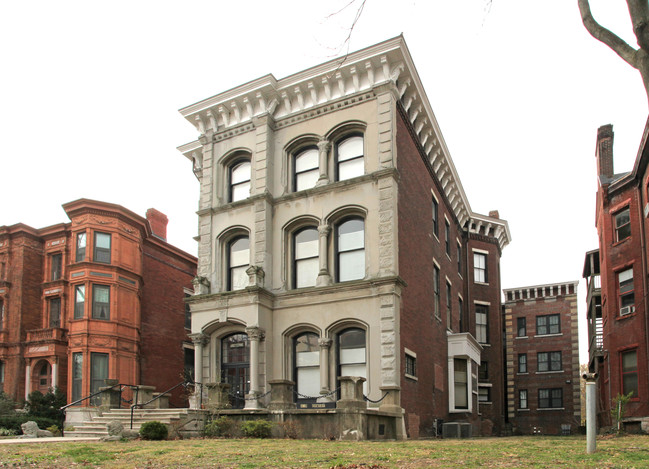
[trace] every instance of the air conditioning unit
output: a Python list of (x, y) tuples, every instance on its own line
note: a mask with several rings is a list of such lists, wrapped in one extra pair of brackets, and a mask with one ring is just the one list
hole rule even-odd
[(635, 311), (635, 306), (625, 306), (620, 309), (620, 316), (623, 316), (634, 313)]

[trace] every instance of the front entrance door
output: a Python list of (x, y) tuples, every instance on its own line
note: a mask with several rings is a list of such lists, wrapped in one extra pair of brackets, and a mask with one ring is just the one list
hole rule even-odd
[(38, 373), (37, 382), (37, 386), (32, 388), (32, 389), (40, 391), (42, 394), (46, 394), (48, 392), (51, 385), (51, 365), (46, 361), (42, 361), (37, 364), (36, 369)]
[(221, 378), (222, 382), (230, 384), (230, 402), (233, 408), (243, 408), (245, 405), (245, 395), (249, 392), (250, 378), (250, 353), (248, 337), (246, 333), (236, 333), (223, 338), (221, 342)]

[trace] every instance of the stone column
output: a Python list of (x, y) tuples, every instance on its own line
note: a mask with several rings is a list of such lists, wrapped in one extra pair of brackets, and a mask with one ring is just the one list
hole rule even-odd
[(323, 224), (318, 227), (319, 237), (319, 262), (320, 270), (316, 282), (316, 286), (326, 286), (332, 284), (332, 279), (328, 269), (328, 263), (327, 259), (328, 255), (327, 244), (328, 236), (331, 231), (330, 225)]
[(201, 333), (189, 334), (194, 346), (195, 372), (194, 381), (198, 383), (203, 383), (203, 378), (202, 374), (203, 370), (203, 346), (206, 342), (207, 337)]
[(362, 410), (368, 408), (363, 398), (363, 384), (366, 380), (365, 378), (356, 376), (342, 376), (337, 379), (340, 381), (341, 389), (341, 399), (336, 404), (336, 409), (347, 409)]
[(51, 365), (51, 374), (52, 372), (51, 380), (51, 384), (53, 388), (59, 387), (58, 386), (58, 360), (55, 356)]
[(259, 394), (259, 343), (263, 338), (263, 331), (258, 327), (249, 327), (245, 329), (250, 343), (250, 387), (249, 394), (246, 395), (246, 399), (244, 409), (255, 409), (259, 408), (259, 404), (256, 398)]
[(31, 373), (30, 371), (31, 369), (29, 361), (25, 369), (25, 399), (27, 400), (29, 395), (31, 391)]
[(316, 184), (316, 187), (328, 184), (329, 183), (328, 170), (328, 153), (331, 146), (330, 142), (324, 139), (318, 142), (319, 160), (319, 178)]
[(320, 376), (321, 388), (320, 393), (322, 396), (318, 398), (318, 402), (331, 402), (335, 401), (335, 397), (327, 394), (330, 394), (329, 377), (329, 350), (332, 342), (332, 338), (320, 338), (318, 342), (320, 349)]
[(596, 387), (597, 373), (584, 373), (583, 378), (586, 382), (586, 420), (587, 442), (587, 453), (592, 455), (596, 450), (596, 438), (597, 434), (596, 423)]

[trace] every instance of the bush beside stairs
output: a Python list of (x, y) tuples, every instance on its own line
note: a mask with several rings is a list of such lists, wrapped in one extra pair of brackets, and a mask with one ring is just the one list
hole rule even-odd
[[(169, 438), (197, 436), (201, 433), (203, 426), (203, 412), (184, 408), (146, 409), (135, 409), (133, 416), (133, 430), (138, 431), (143, 423), (150, 421), (158, 421), (169, 427)], [(103, 437), (108, 436), (107, 424), (112, 421), (119, 421), (125, 429), (130, 429), (131, 415), (131, 409), (111, 409), (90, 420), (86, 420), (79, 424), (74, 424), (74, 431), (64, 431), (64, 436), (72, 438), (87, 437)]]

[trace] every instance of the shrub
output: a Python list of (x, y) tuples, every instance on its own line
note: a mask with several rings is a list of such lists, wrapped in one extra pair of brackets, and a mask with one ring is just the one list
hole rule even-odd
[(18, 434), (22, 434), (22, 430), (21, 425), (28, 421), (35, 421), (40, 429), (44, 429), (56, 424), (60, 423), (54, 420), (42, 417), (36, 417), (24, 414), (13, 413), (15, 414), (13, 415), (0, 416), (0, 427), (16, 431)]
[(73, 425), (69, 424), (67, 424), (66, 426), (65, 424), (64, 431), (67, 432), (71, 432), (75, 431), (75, 427)]
[(237, 422), (225, 416), (221, 416), (221, 417), (214, 419), (204, 427), (204, 436), (209, 437), (220, 437), (229, 438), (237, 436), (239, 429)]
[(288, 421), (281, 422), (277, 424), (279, 428), (281, 437), (292, 439), (298, 439), (302, 431), (302, 428), (299, 422), (294, 420), (286, 420)]
[(0, 416), (9, 415), (15, 413), (15, 403), (8, 394), (4, 393), (5, 392), (0, 392)]
[(271, 435), (272, 426), (272, 422), (265, 420), (251, 420), (242, 423), (241, 428), (243, 435), (247, 437), (254, 438), (269, 438)]
[(168, 429), (165, 424), (158, 421), (150, 421), (144, 423), (141, 427), (139, 432), (141, 437), (146, 440), (162, 440), (167, 438), (168, 434)]
[(17, 435), (17, 432), (16, 431), (12, 429), (8, 429), (3, 427), (0, 427), (0, 436), (12, 436)]
[(48, 427), (45, 429), (51, 432), (53, 436), (58, 437), (60, 437), (62, 434), (60, 428), (56, 425), (52, 425)]
[(59, 409), (66, 404), (66, 395), (60, 391), (58, 387), (48, 389), (50, 390), (45, 394), (43, 394), (39, 391), (34, 391), (29, 394), (26, 404), (27, 414), (33, 417), (44, 417), (52, 420), (58, 424), (62, 424), (64, 417), (64, 412)]

